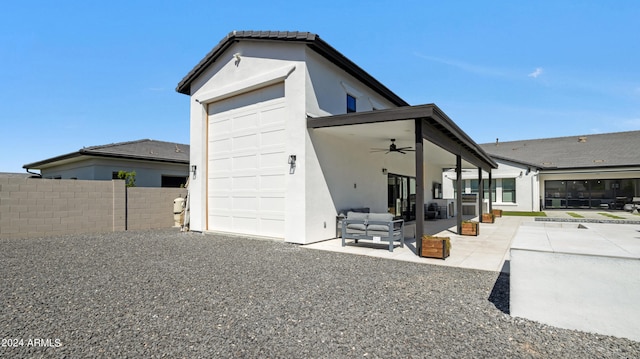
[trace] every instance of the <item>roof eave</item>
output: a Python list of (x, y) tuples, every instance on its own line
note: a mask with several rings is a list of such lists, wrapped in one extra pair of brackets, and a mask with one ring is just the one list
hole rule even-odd
[(398, 106), (408, 106), (409, 104), (353, 62), (315, 34), (309, 33), (304, 37), (295, 36), (289, 37), (284, 36), (280, 37), (252, 37), (251, 34), (243, 35), (239, 35), (235, 32), (231, 32), (216, 45), (180, 82), (176, 88), (177, 92), (187, 95), (191, 95), (191, 84), (200, 75), (213, 63), (234, 43), (241, 40), (276, 42), (296, 42), (306, 44), (309, 48), (322, 56), (349, 74), (373, 89), (395, 105)]
[(35, 162), (23, 165), (22, 168), (27, 169), (41, 169), (42, 166), (48, 164), (62, 161), (72, 159), (77, 157), (81, 157), (83, 155), (82, 150), (74, 152), (54, 157), (40, 161)]
[(40, 169), (55, 166), (55, 163), (85, 156), (89, 157), (112, 158), (118, 159), (139, 160), (145, 161), (166, 163), (185, 164), (189, 164), (189, 159), (184, 160), (163, 158), (155, 158), (143, 156), (129, 155), (95, 152), (90, 150), (82, 149), (81, 151), (55, 157), (41, 161), (23, 165), (23, 169)]

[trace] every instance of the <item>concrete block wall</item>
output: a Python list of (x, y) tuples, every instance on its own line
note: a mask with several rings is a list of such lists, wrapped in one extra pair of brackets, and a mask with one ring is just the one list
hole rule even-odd
[(174, 223), (173, 216), (173, 201), (178, 197), (185, 198), (187, 190), (183, 188), (162, 188), (140, 187), (127, 188), (127, 230), (137, 230), (157, 228), (168, 228), (173, 227)]
[(123, 180), (103, 181), (61, 180), (29, 178), (0, 178), (0, 238), (15, 237), (30, 237), (97, 232), (123, 231), (129, 229), (169, 228), (173, 226), (173, 199), (180, 195), (184, 198), (187, 189), (163, 188), (126, 188)]

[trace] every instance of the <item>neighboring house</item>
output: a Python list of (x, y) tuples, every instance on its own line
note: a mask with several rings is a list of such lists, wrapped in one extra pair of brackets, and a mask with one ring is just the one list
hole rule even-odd
[(22, 173), (4, 172), (0, 172), (0, 178), (22, 178), (39, 177), (39, 175), (35, 175), (28, 173)]
[[(443, 168), (472, 169), (489, 173), (498, 165), (434, 104), (411, 106), (316, 35), (305, 32), (270, 32), (234, 31), (221, 40), (179, 83), (176, 90), (190, 97), (191, 166), (197, 170), (190, 181), (191, 230), (212, 231), (281, 238), (293, 243), (309, 243), (336, 237), (336, 215), (350, 208), (368, 207), (372, 212), (389, 212), (408, 220), (424, 217), (424, 204), (439, 199)], [(423, 221), (417, 220), (415, 233), (419, 238), (424, 230)], [(462, 219), (459, 213), (455, 213), (460, 226)]]
[(43, 178), (62, 179), (97, 180), (111, 180), (117, 178), (118, 171), (135, 172), (135, 186), (140, 187), (179, 187), (184, 185), (189, 174), (189, 145), (144, 139), (135, 141), (117, 143), (83, 148), (75, 152), (32, 163), (23, 166), (27, 171), (34, 170), (40, 170), (40, 174)]
[[(492, 190), (493, 206), (504, 210), (535, 211), (546, 209), (560, 209), (603, 208), (622, 209), (624, 205), (640, 195), (640, 131), (586, 135), (492, 143), (480, 145), (500, 166), (492, 172), (493, 183)], [(464, 193), (477, 193), (478, 183), (473, 174), (462, 174)], [(453, 192), (453, 181), (448, 181), (445, 193)], [(455, 180), (455, 175), (444, 175)]]

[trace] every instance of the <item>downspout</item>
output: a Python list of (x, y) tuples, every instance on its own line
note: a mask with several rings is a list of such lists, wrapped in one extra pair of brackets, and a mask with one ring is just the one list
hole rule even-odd
[(42, 175), (38, 173), (31, 172), (30, 173), (29, 168), (25, 168), (26, 172), (38, 178), (42, 178)]

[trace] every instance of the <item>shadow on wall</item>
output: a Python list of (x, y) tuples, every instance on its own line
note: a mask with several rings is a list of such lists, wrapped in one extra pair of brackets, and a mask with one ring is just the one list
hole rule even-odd
[(509, 268), (509, 261), (505, 261), (503, 268), (498, 277), (489, 296), (488, 300), (495, 305), (497, 309), (508, 315), (510, 314), (510, 274), (504, 270)]

